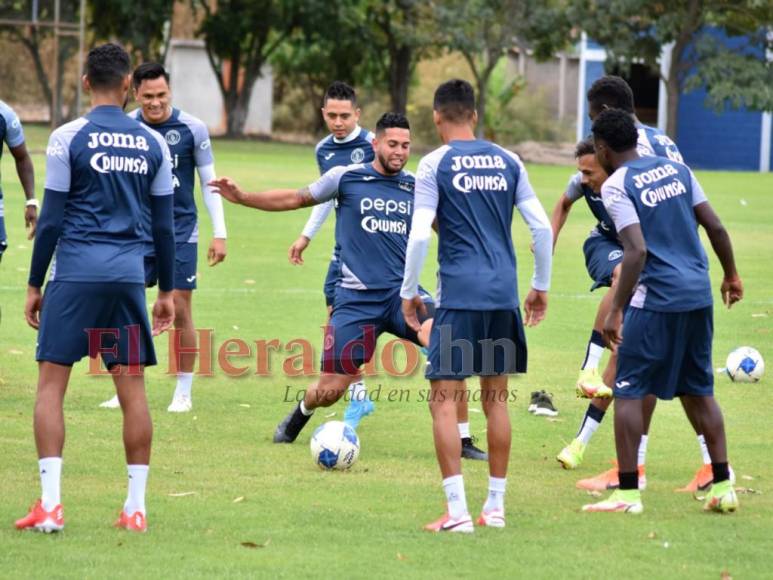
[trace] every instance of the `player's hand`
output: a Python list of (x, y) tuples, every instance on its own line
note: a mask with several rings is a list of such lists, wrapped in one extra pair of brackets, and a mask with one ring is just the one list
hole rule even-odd
[(227, 177), (222, 177), (211, 181), (207, 184), (213, 188), (214, 192), (220, 195), (227, 200), (233, 203), (242, 204), (247, 195), (238, 187), (238, 186), (234, 181)]
[(304, 262), (302, 256), (304, 251), (308, 246), (311, 240), (307, 237), (301, 234), (288, 249), (288, 259), (291, 264), (298, 265), (303, 265)]
[(417, 333), (421, 331), (421, 324), (419, 321), (417, 312), (421, 312), (425, 317), (427, 313), (426, 306), (419, 295), (418, 295), (410, 299), (402, 299), (402, 312), (407, 325)]
[(605, 319), (602, 333), (605, 341), (612, 352), (617, 352), (617, 346), (622, 343), (623, 338), (622, 331), (623, 313), (621, 309), (612, 308)]
[(226, 240), (222, 238), (213, 238), (209, 246), (207, 258), (209, 266), (214, 266), (224, 261), (227, 255), (226, 244)]
[(548, 297), (547, 292), (537, 290), (532, 288), (524, 302), (524, 309), (526, 317), (525, 322), (526, 326), (531, 327), (536, 326), (545, 318), (548, 304)]
[(32, 240), (35, 234), (38, 217), (37, 208), (34, 206), (26, 206), (24, 220), (25, 218), (25, 226), (28, 230), (28, 240)]
[(743, 298), (743, 285), (740, 277), (736, 275), (735, 277), (729, 278), (725, 277), (721, 285), (721, 294), (724, 302), (728, 309), (734, 304)]
[(152, 335), (157, 336), (166, 331), (171, 327), (174, 321), (175, 315), (173, 292), (165, 292), (159, 291), (158, 296), (154, 304), (152, 314), (153, 323), (152, 330)]
[(43, 300), (40, 288), (28, 286), (27, 297), (25, 305), (25, 318), (29, 326), (35, 329), (39, 329), (39, 314), (41, 310)]

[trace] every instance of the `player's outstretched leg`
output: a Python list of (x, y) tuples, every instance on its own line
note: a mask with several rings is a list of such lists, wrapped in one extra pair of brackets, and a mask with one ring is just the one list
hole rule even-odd
[(349, 386), (349, 391), (350, 399), (344, 413), (344, 422), (351, 427), (356, 430), (362, 418), (371, 414), (375, 411), (375, 404), (368, 395), (366, 386), (364, 380), (360, 379)]
[(15, 527), (20, 530), (33, 530), (48, 533), (61, 531), (64, 527), (63, 508), (61, 504), (61, 480), (62, 456), (65, 434), (63, 411), (63, 401), (72, 367), (48, 362), (40, 362), (38, 386), (34, 415), (34, 432), (39, 461), (40, 476), (42, 493), (27, 515), (15, 522)]
[(463, 398), (458, 401), (457, 406), (457, 417), (459, 434), (461, 441), (461, 457), (467, 459), (483, 461), (488, 461), (488, 454), (476, 446), (470, 431), (469, 414), (469, 391), (465, 389)]
[(616, 268), (612, 277), (612, 286), (602, 299), (599, 304), (593, 330), (587, 346), (585, 358), (576, 383), (577, 396), (584, 398), (612, 398), (612, 388), (604, 380), (598, 370), (599, 363), (606, 347), (601, 331), (605, 319), (609, 311), (614, 293), (618, 269)]
[(174, 291), (175, 311), (175, 319), (174, 326), (177, 334), (176, 338), (177, 342), (186, 351), (176, 353), (178, 366), (177, 381), (172, 400), (166, 411), (176, 413), (183, 413), (192, 411), (192, 386), (196, 356), (195, 349), (197, 345), (197, 338), (192, 317), (192, 290), (182, 290), (178, 289)]
[(304, 399), (280, 422), (275, 431), (273, 438), (273, 443), (293, 443), (311, 417), (317, 407), (327, 407), (335, 403), (343, 396), (354, 377), (344, 374), (322, 373), (320, 380), (309, 388), (305, 394)]
[[(646, 474), (646, 456), (648, 445), (648, 431), (657, 401), (656, 397), (652, 395), (648, 395), (642, 400), (643, 424), (644, 432), (641, 437), (638, 447), (637, 455), (638, 489), (641, 491), (645, 489), (647, 485)], [(613, 459), (613, 467), (595, 476), (579, 480), (576, 484), (576, 488), (590, 491), (601, 491), (618, 489), (620, 484), (619, 479), (619, 471), (617, 461)]]
[(711, 460), (712, 476), (712, 482), (704, 504), (704, 510), (722, 513), (734, 512), (740, 506), (734, 488), (727, 456), (727, 447), (723, 416), (714, 396), (681, 396), (683, 408), (693, 424), (698, 423), (703, 431)]
[(468, 510), (461, 467), (461, 443), (458, 430), (457, 403), (464, 393), (464, 380), (432, 380), (429, 405), (433, 421), (433, 435), (437, 457), (443, 479), (443, 486), (447, 501), (447, 512), (439, 519), (424, 526), (425, 530), (433, 532), (453, 532), (470, 533), (474, 531), (473, 522)]
[(582, 509), (587, 512), (620, 512), (637, 514), (643, 511), (639, 486), (639, 476), (637, 468), (637, 454), (644, 429), (644, 422), (641, 399), (619, 399), (615, 399), (615, 439), (618, 459), (619, 487), (605, 500), (596, 503), (584, 505)]
[(511, 444), (511, 425), (507, 405), (508, 396), (507, 388), (508, 380), (507, 375), (481, 377), (482, 401), (487, 420), (487, 436), (489, 451), (489, 486), (487, 498), (477, 521), (478, 525), (499, 528), (505, 527), (505, 517), (504, 498), (506, 486), (506, 480)]
[(127, 498), (114, 526), (134, 532), (146, 532), (147, 526), (145, 496), (151, 450), (153, 428), (146, 397), (144, 381), (144, 372), (140, 366), (139, 374), (135, 366), (134, 372), (125, 372), (129, 367), (122, 367), (122, 373), (113, 376), (123, 415), (123, 436), (126, 458), (128, 478), (128, 489)]

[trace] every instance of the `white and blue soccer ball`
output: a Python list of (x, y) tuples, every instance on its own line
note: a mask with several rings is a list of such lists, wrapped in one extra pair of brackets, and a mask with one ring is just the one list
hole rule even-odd
[(733, 350), (728, 356), (726, 363), (726, 372), (733, 382), (747, 383), (758, 382), (762, 377), (764, 373), (764, 361), (760, 353), (752, 347), (744, 346)]
[(350, 468), (357, 460), (360, 450), (360, 443), (357, 434), (351, 427), (340, 421), (330, 421), (318, 427), (311, 437), (310, 446), (312, 458), (319, 467), (326, 470), (345, 470)]

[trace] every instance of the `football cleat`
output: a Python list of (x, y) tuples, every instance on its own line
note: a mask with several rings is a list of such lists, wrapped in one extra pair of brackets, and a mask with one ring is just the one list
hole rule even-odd
[(545, 392), (546, 391), (541, 391), (538, 399), (536, 403), (536, 407), (533, 413), (536, 416), (541, 416), (554, 417), (558, 415), (558, 411), (554, 406), (552, 400), (552, 395)]
[(302, 413), (298, 405), (280, 422), (276, 429), (273, 438), (273, 443), (293, 443), (303, 428), (313, 415), (306, 416)]
[(128, 515), (125, 511), (122, 510), (117, 521), (114, 523), (114, 527), (124, 529), (128, 531), (143, 533), (147, 531), (147, 523), (145, 514), (139, 511), (134, 512), (132, 515)]
[(563, 448), (556, 458), (563, 468), (569, 470), (574, 469), (582, 463), (584, 452), (587, 446), (578, 439), (576, 437), (570, 444)]
[(110, 399), (103, 402), (99, 406), (100, 408), (115, 409), (120, 408), (120, 404), (117, 394)]
[(731, 513), (735, 511), (739, 508), (739, 502), (735, 491), (730, 481), (726, 480), (712, 486), (707, 495), (703, 507), (704, 511), (711, 511), (719, 513)]
[(482, 511), (476, 522), (478, 526), (481, 526), (497, 528), (502, 528), (506, 527), (504, 509), (496, 509), (488, 512)]
[(192, 411), (192, 399), (188, 396), (180, 394), (175, 394), (172, 401), (166, 410), (171, 413), (186, 413)]
[[(618, 472), (617, 461), (613, 460), (614, 467), (594, 477), (580, 480), (576, 484), (576, 488), (590, 491), (600, 491), (611, 490), (619, 488), (619, 476)], [(638, 489), (642, 490), (646, 489), (646, 474), (644, 465), (638, 465), (638, 472), (639, 477), (638, 482)]]
[(461, 457), (467, 459), (483, 461), (488, 461), (488, 454), (476, 446), (474, 438), (470, 437), (466, 437), (461, 439), (462, 446)]
[(641, 501), (641, 495), (639, 490), (621, 490), (617, 489), (612, 493), (608, 499), (592, 504), (587, 504), (582, 507), (582, 511), (587, 512), (619, 512), (635, 514), (640, 514), (643, 510), (643, 505)]
[(581, 370), (576, 385), (576, 391), (577, 397), (590, 399), (595, 398), (610, 398), (614, 395), (612, 389), (605, 384), (599, 374), (597, 368)]
[(345, 411), (343, 420), (347, 425), (356, 430), (357, 427), (362, 418), (373, 413), (375, 409), (375, 404), (367, 396), (362, 400), (351, 400), (348, 405)]
[(55, 506), (53, 510), (47, 512), (43, 507), (42, 500), (38, 499), (25, 517), (20, 519), (15, 522), (15, 527), (19, 530), (23, 530), (28, 529), (46, 533), (58, 532), (64, 529), (63, 508), (61, 504)]
[(534, 413), (537, 407), (537, 403), (541, 397), (541, 391), (535, 391), (531, 393), (530, 402), (528, 409), (528, 413)]
[[(675, 490), (677, 492), (684, 492), (695, 493), (699, 491), (704, 491), (708, 490), (713, 482), (713, 473), (711, 464), (705, 464), (700, 468), (699, 468), (694, 477), (686, 486)], [(735, 474), (730, 466), (729, 471), (731, 484), (735, 484)]]
[(446, 514), (439, 519), (431, 523), (424, 526), (424, 530), (432, 532), (443, 532), (466, 533), (470, 533), (474, 532), (473, 520), (469, 514), (465, 514), (458, 518), (451, 518), (450, 514)]

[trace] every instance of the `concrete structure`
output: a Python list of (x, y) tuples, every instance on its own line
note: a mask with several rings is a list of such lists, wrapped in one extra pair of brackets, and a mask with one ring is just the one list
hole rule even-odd
[[(223, 100), (215, 74), (209, 62), (203, 41), (195, 39), (173, 39), (169, 46), (165, 65), (170, 73), (170, 83), (173, 93), (175, 106), (201, 119), (213, 135), (223, 134), (226, 130), (226, 118)], [(270, 135), (272, 127), (272, 104), (273, 78), (271, 68), (266, 66), (263, 74), (255, 83), (251, 97), (249, 111), (245, 129), (246, 134), (257, 134)]]

